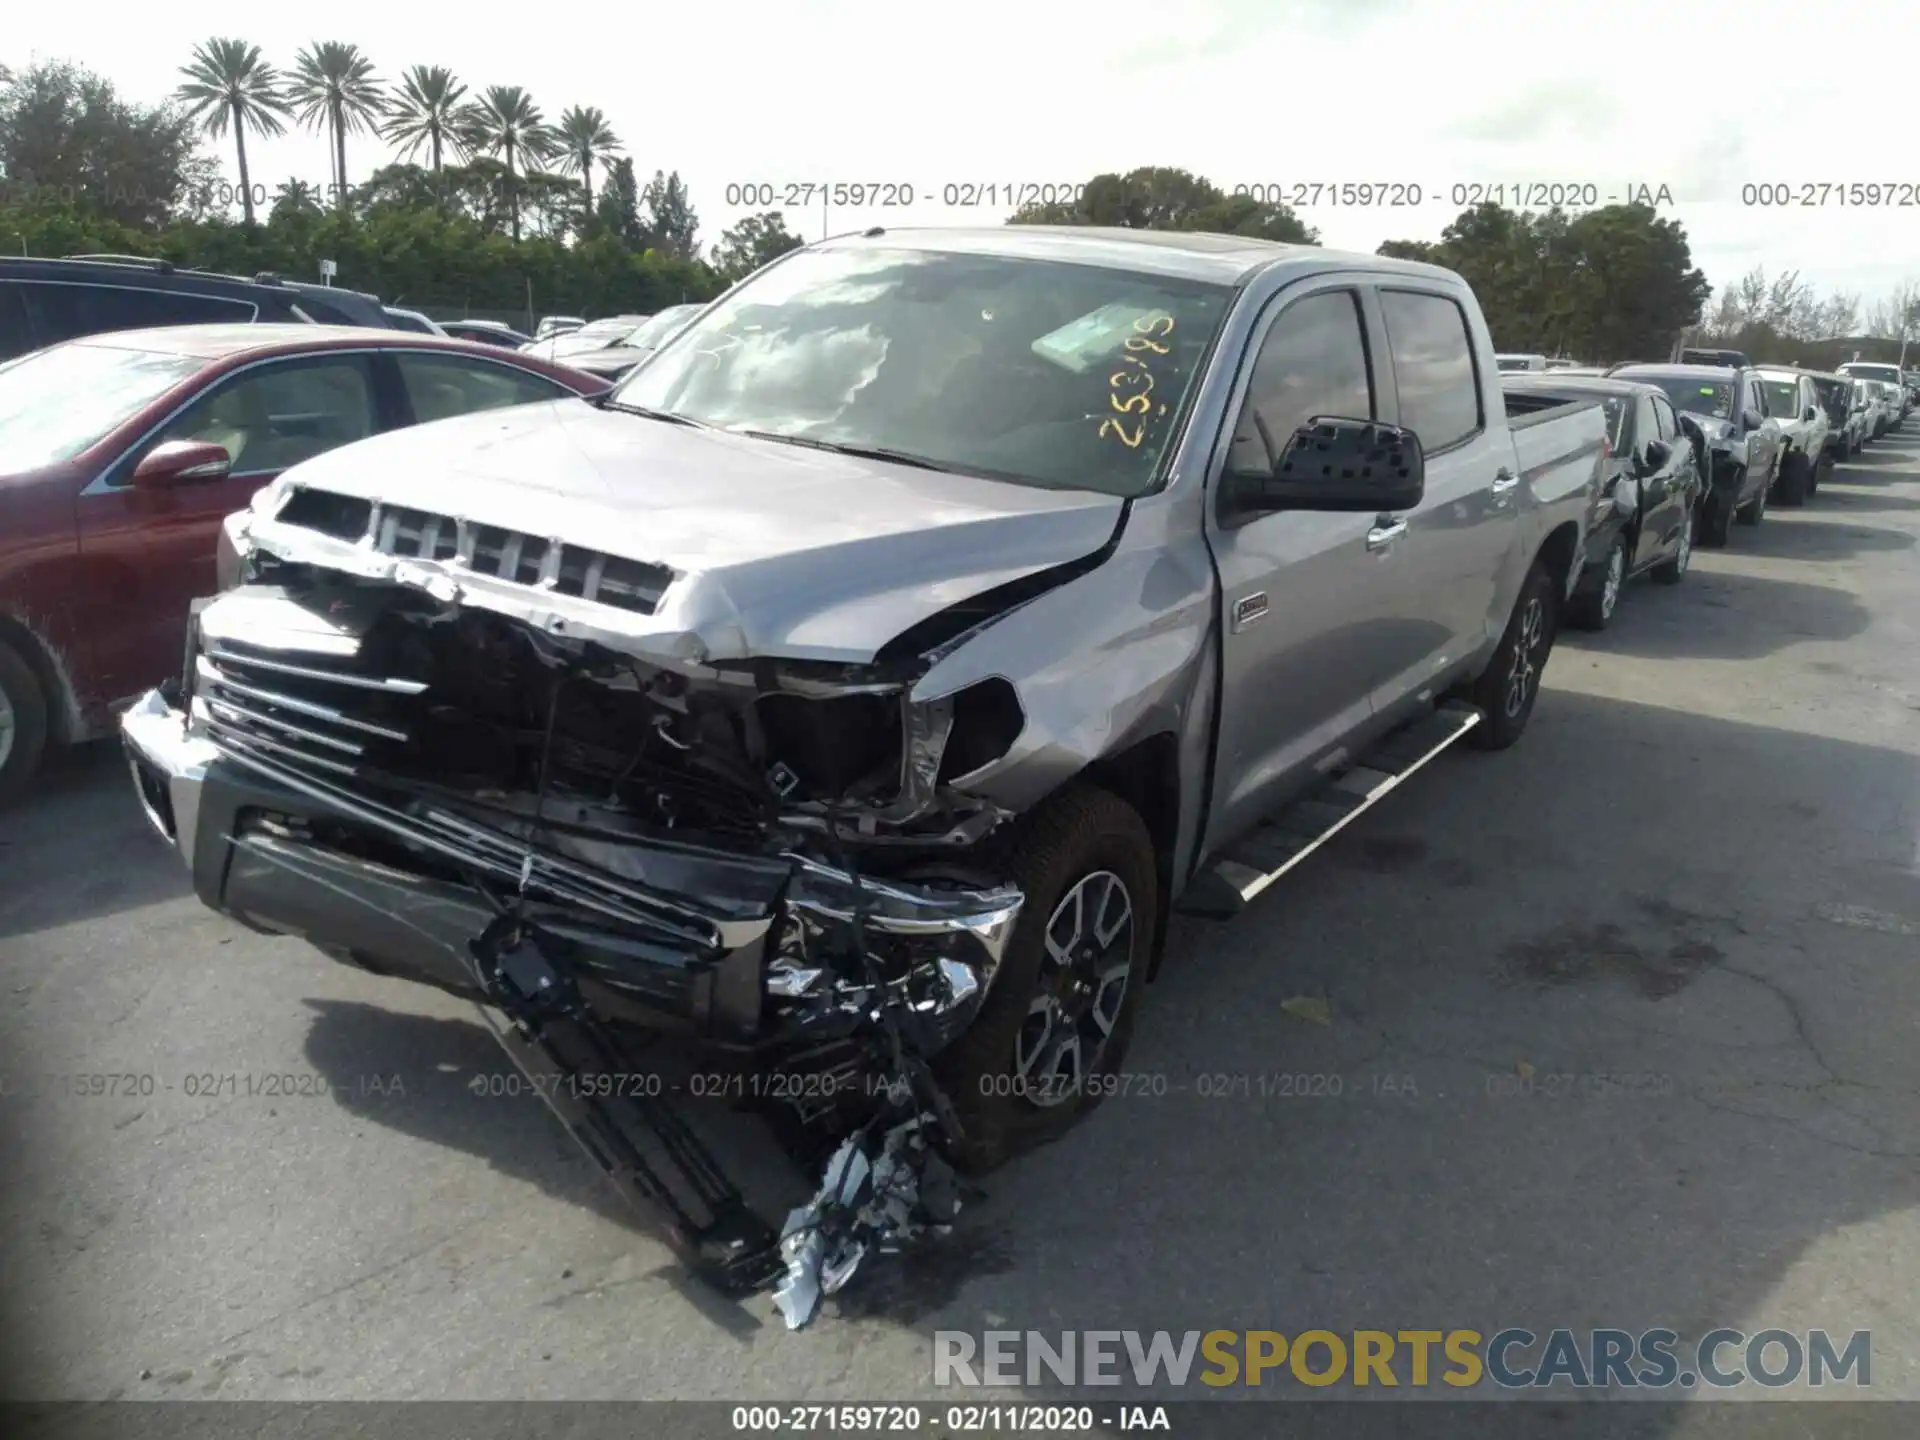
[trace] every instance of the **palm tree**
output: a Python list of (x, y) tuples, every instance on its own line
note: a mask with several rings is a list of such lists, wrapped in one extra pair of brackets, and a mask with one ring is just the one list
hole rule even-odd
[(580, 175), (584, 190), (586, 215), (590, 218), (593, 213), (592, 168), (596, 161), (608, 162), (622, 147), (617, 135), (612, 131), (602, 111), (596, 107), (573, 106), (562, 113), (555, 136), (564, 170)]
[(320, 195), (312, 184), (298, 179), (289, 179), (275, 188), (273, 214), (316, 215), (322, 212)]
[(446, 67), (417, 65), (409, 68), (388, 104), (387, 118), (380, 128), (382, 136), (397, 147), (401, 160), (409, 160), (424, 148), (429, 152), (432, 170), (437, 180), (443, 169), (443, 157), (448, 147), (463, 155), (466, 149), (460, 126), (467, 88)]
[(540, 110), (523, 88), (516, 86), (488, 86), (481, 98), (465, 109), (460, 127), (470, 150), (498, 154), (506, 167), (507, 196), (512, 238), (517, 242), (521, 238), (515, 164), (516, 156), (527, 162), (542, 162), (554, 153), (555, 140)]
[(348, 203), (345, 142), (347, 134), (374, 130), (387, 105), (371, 62), (353, 44), (330, 41), (311, 44), (299, 52), (288, 85), (288, 98), (299, 107), (298, 120), (311, 129), (323, 131), (331, 138), (337, 206), (344, 211)]
[(250, 228), (255, 219), (245, 142), (248, 130), (265, 139), (285, 134), (284, 118), (290, 114), (291, 104), (281, 92), (281, 78), (273, 66), (263, 60), (259, 47), (237, 39), (214, 38), (195, 47), (192, 64), (180, 70), (188, 78), (175, 92), (209, 136), (218, 139), (231, 127), (235, 140), (245, 222)]

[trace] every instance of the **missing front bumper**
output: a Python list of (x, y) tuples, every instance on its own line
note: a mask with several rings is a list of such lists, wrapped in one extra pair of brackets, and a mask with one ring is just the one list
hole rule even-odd
[[(769, 904), (757, 908), (739, 870), (713, 870), (713, 893), (700, 894), (700, 863), (686, 848), (646, 851), (619, 877), (467, 822), (462, 830), (403, 812), (265, 757), (214, 744), (157, 691), (126, 712), (122, 732), (141, 805), (158, 832), (180, 851), (204, 903), (258, 928), (305, 937), (335, 957), (466, 996), (562, 1123), (626, 1197), (666, 1217), (695, 1271), (731, 1293), (761, 1287), (784, 1272), (782, 1310), (798, 1325), (869, 1250), (890, 1248), (930, 1222), (918, 1198), (920, 1175), (939, 1137), (959, 1139), (927, 1060), (972, 1020), (993, 981), (1025, 900), (1015, 888), (908, 884), (870, 879), (794, 851), (776, 858), (780, 881)], [(821, 1190), (807, 1225), (836, 1237), (836, 1251), (816, 1255), (789, 1215), (787, 1241), (747, 1205), (718, 1162), (665, 1098), (628, 1092), (605, 1096), (579, 1079), (620, 1063), (618, 1026), (657, 1028), (724, 1048), (732, 1064), (748, 1066), (818, 1045), (853, 1052), (867, 1087), (841, 1160), (885, 1181), (853, 1203)], [(632, 877), (666, 872), (692, 885), (669, 893)], [(715, 942), (702, 948), (684, 937), (705, 924)], [(379, 857), (356, 847), (360, 839), (385, 846)]]

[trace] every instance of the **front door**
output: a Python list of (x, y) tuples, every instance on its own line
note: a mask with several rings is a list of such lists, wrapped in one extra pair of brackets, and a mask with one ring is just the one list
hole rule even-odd
[[(301, 460), (382, 429), (371, 367), (365, 354), (334, 353), (262, 362), (221, 379), (128, 452), (78, 497), (79, 540), (97, 591), (88, 598), (94, 653), (105, 701), (127, 699), (181, 670), (190, 601), (214, 593), (217, 534), (223, 518), (247, 505), (255, 491)], [(131, 471), (153, 446), (180, 438), (223, 444), (233, 461), (226, 478), (146, 491), (131, 486)]]
[(1391, 638), (1382, 636), (1397, 540), (1377, 538), (1389, 528), (1373, 515), (1286, 511), (1245, 516), (1230, 506), (1233, 473), (1267, 474), (1293, 431), (1314, 416), (1372, 418), (1381, 414), (1360, 292), (1356, 283), (1332, 277), (1285, 291), (1274, 299), (1250, 343), (1256, 358), (1236, 403), (1236, 419), (1222, 475), (1215, 475), (1208, 494), (1208, 534), (1222, 588), (1223, 617), (1220, 725), (1208, 847), (1216, 846), (1248, 828), (1286, 799), (1372, 721), (1370, 694), (1382, 682), (1393, 653)]

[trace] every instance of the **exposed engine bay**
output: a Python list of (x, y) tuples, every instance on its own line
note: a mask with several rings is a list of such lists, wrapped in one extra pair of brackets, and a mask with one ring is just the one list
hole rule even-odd
[[(951, 1220), (940, 1152), (959, 1126), (932, 1063), (978, 1012), (1024, 902), (1020, 890), (995, 880), (995, 848), (1011, 814), (952, 783), (1004, 755), (1025, 722), (1011, 685), (993, 680), (936, 701), (911, 699), (923, 656), (859, 666), (787, 661), (663, 664), (413, 587), (253, 553), (238, 586), (199, 607), (181, 701), (223, 758), (302, 803), (246, 810), (234, 821), (235, 873), (350, 865), (421, 893), (486, 907), (451, 979), (418, 973), (400, 943), (359, 946), (301, 929), (341, 959), (455, 989), (480, 1003), (499, 1039), (576, 1139), (629, 1197), (664, 1210), (695, 1266), (731, 1291), (779, 1282), (775, 1303), (797, 1328), (865, 1257)], [(777, 1232), (756, 1215), (662, 1092), (592, 1078), (635, 1074), (659, 1035), (717, 1049), (748, 1081), (740, 1091), (771, 1111), (790, 1155), (823, 1177), (818, 1193)]]

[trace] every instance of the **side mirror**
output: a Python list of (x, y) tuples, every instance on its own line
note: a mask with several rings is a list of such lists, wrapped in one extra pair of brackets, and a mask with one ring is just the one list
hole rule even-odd
[(1648, 440), (1643, 448), (1637, 466), (1639, 474), (1643, 477), (1657, 472), (1669, 462), (1672, 456), (1672, 448), (1667, 442), (1658, 439)]
[(1809, 404), (1802, 413), (1802, 419), (1807, 422), (1813, 422), (1817, 420), (1819, 413), (1817, 407)]
[(1742, 429), (1747, 432), (1753, 432), (1759, 430), (1763, 424), (1762, 419), (1751, 411), (1743, 412), (1742, 423)]
[(1419, 440), (1413, 431), (1367, 419), (1319, 416), (1297, 429), (1287, 442), (1270, 475), (1238, 475), (1234, 477), (1234, 499), (1243, 511), (1265, 512), (1291, 510), (1376, 514), (1413, 509), (1424, 496), (1424, 459)]
[(231, 458), (226, 448), (216, 443), (184, 440), (162, 442), (145, 455), (135, 468), (130, 478), (133, 486), (145, 489), (167, 488), (177, 484), (213, 481), (225, 478), (231, 469)]

